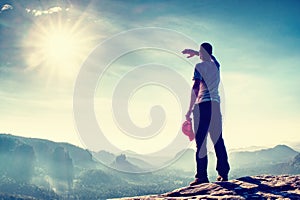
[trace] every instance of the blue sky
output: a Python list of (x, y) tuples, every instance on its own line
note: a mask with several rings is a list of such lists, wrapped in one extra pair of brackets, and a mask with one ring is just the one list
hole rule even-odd
[[(1, 56), (0, 76), (1, 84), (0, 88), (1, 110), (0, 117), (1, 123), (0, 132), (4, 132), (31, 137), (45, 138), (57, 141), (66, 141), (82, 146), (73, 117), (73, 93), (75, 81), (82, 63), (92, 49), (113, 35), (130, 29), (148, 27), (158, 27), (176, 31), (195, 41), (195, 45), (190, 47), (196, 49), (201, 42), (208, 41), (214, 45), (214, 53), (221, 64), (222, 81), (225, 95), (224, 134), (227, 145), (231, 148), (250, 146), (271, 146), (280, 143), (287, 143), (300, 142), (298, 134), (300, 127), (300, 107), (299, 56), (300, 50), (299, 41), (300, 19), (297, 14), (300, 7), (299, 1), (217, 1), (199, 1), (191, 2), (172, 1), (94, 1), (84, 7), (75, 3), (66, 11), (64, 17), (59, 20), (52, 20), (52, 27), (57, 31), (58, 24), (68, 30), (72, 30), (72, 36), (76, 35), (79, 55), (69, 63), (64, 63), (64, 66), (54, 67), (52, 62), (42, 62), (33, 68), (30, 65), (38, 60), (35, 56), (53, 59), (55, 55), (36, 54), (47, 38), (39, 33), (43, 30), (50, 33), (47, 18), (54, 14), (46, 14), (42, 16), (33, 16), (31, 12), (25, 13), (34, 23), (25, 22), (29, 25), (23, 27), (24, 34), (18, 32), (12, 35), (9, 41), (14, 41), (13, 48), (24, 56), (16, 61), (14, 57), (8, 59)], [(179, 60), (166, 53), (160, 53), (156, 50), (142, 50), (127, 55), (118, 60), (112, 65), (111, 72), (114, 76), (107, 75), (106, 85), (102, 91), (109, 91), (114, 81), (137, 65), (153, 62), (170, 65), (189, 82), (193, 69), (188, 67), (184, 60), (184, 55)], [(157, 89), (163, 98), (153, 100), (158, 104), (160, 100), (168, 105), (167, 99), (174, 100), (169, 93), (154, 87), (148, 90), (154, 93), (143, 92), (137, 95), (137, 107), (132, 109), (131, 117), (143, 126), (149, 123), (148, 109), (146, 113), (140, 112), (145, 105), (150, 109), (151, 101), (141, 96), (146, 95), (153, 95)], [(1, 31), (18, 31), (19, 20), (15, 19), (10, 25), (11, 29), (5, 29), (3, 24), (11, 12), (19, 12), (23, 9), (42, 9), (33, 3), (32, 7), (24, 5), (1, 13)], [(170, 121), (177, 124), (174, 129), (179, 128), (181, 118), (186, 112), (183, 107), (178, 110), (170, 113)], [(96, 91), (97, 102), (109, 102), (109, 96), (101, 95), (101, 91)], [(146, 39), (153, 40), (160, 40), (168, 43), (173, 37), (163, 39), (156, 35), (149, 34)], [(97, 118), (102, 117), (100, 113), (110, 113), (100, 104), (94, 106), (98, 111)], [(174, 40), (174, 47), (190, 48), (183, 42)], [(129, 38), (122, 45), (129, 46), (140, 41)], [(115, 130), (113, 122), (108, 120), (106, 124), (109, 131)], [(187, 61), (193, 64), (198, 62), (197, 57)], [(7, 53), (8, 49), (1, 48), (2, 54)], [(112, 47), (111, 51), (117, 51), (119, 47)], [(165, 138), (169, 140), (173, 136), (167, 134)], [(187, 101), (182, 103), (187, 105), (189, 91), (187, 91)], [(179, 118), (173, 116), (182, 114)], [(175, 131), (171, 127), (168, 131)], [(179, 54), (182, 49), (177, 49)], [(49, 54), (48, 50), (43, 54)], [(5, 32), (0, 32), (5, 36)]]

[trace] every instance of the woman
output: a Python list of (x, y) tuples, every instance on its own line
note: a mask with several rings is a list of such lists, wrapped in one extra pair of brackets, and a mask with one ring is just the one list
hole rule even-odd
[(213, 142), (217, 158), (217, 164), (216, 169), (219, 175), (216, 181), (227, 181), (230, 168), (228, 162), (228, 158), (222, 135), (222, 117), (220, 109), (220, 98), (218, 90), (220, 79), (220, 74), (219, 69), (220, 65), (212, 54), (212, 46), (208, 43), (202, 43), (199, 52), (189, 49), (182, 51), (183, 54), (189, 54), (188, 58), (199, 55), (202, 62), (196, 64), (193, 78), (194, 84), (192, 88), (191, 99), (189, 109), (186, 115), (186, 120), (191, 120), (190, 116), (193, 111), (194, 124), (195, 138), (197, 147), (196, 158), (197, 170), (194, 181), (189, 184), (191, 185), (195, 185), (209, 182), (207, 172), (208, 159), (207, 158), (207, 149), (206, 145), (207, 141), (207, 134), (210, 133), (210, 136)]

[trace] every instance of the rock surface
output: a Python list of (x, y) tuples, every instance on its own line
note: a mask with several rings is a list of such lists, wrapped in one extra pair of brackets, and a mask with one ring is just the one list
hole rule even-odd
[(243, 199), (300, 199), (300, 175), (281, 175), (277, 176), (263, 175), (258, 176), (250, 176), (244, 177), (226, 182), (222, 182), (206, 183), (195, 186), (191, 186), (180, 188), (168, 193), (158, 195), (154, 195), (135, 197), (121, 198), (124, 200), (160, 200), (183, 199), (234, 199), (238, 200)]

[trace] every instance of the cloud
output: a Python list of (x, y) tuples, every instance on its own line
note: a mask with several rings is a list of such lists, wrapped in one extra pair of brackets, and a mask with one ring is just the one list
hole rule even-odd
[(61, 7), (57, 6), (53, 7), (52, 7), (46, 10), (32, 9), (26, 8), (26, 12), (31, 14), (36, 17), (43, 15), (47, 15), (57, 13), (64, 11), (69, 11), (69, 8), (63, 10)]
[(4, 4), (0, 10), (0, 13), (7, 10), (12, 10), (13, 8), (13, 6), (9, 4), (5, 4), (5, 6)]

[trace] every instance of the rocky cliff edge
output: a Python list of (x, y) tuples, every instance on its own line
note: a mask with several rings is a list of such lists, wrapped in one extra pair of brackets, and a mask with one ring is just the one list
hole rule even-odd
[(281, 175), (277, 176), (265, 175), (261, 175), (257, 176), (248, 176), (237, 179), (231, 180), (227, 182), (219, 182), (200, 184), (201, 185), (183, 187), (167, 193), (157, 195), (153, 195), (134, 197), (122, 198), (122, 200), (160, 200), (183, 199), (222, 199), (238, 199), (236, 200), (245, 199), (300, 199), (300, 175)]

